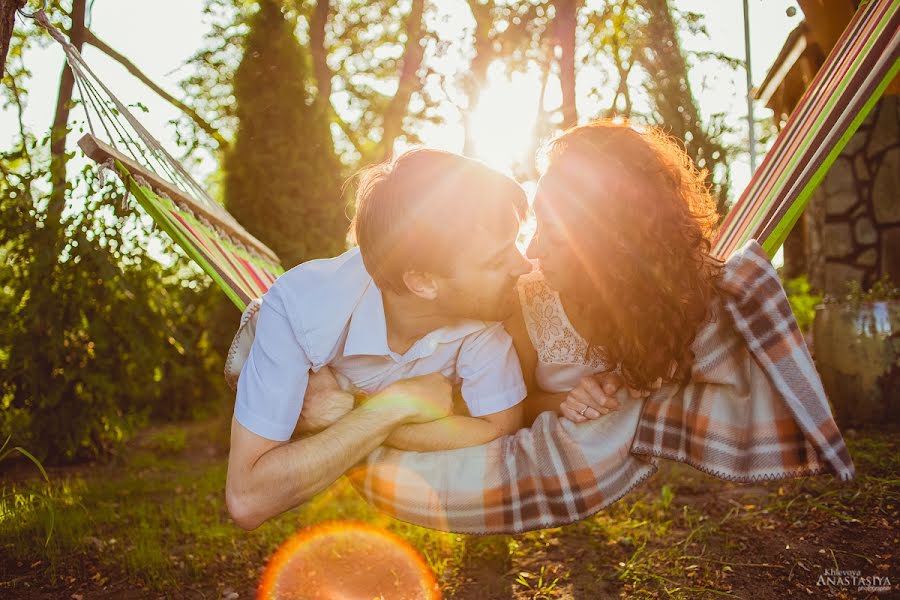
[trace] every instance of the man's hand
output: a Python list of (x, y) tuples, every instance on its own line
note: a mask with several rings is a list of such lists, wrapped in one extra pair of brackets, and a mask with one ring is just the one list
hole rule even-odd
[(452, 413), (453, 407), (452, 385), (449, 379), (437, 372), (412, 378), (398, 381), (366, 400), (366, 405), (377, 402), (380, 406), (389, 407), (404, 414), (406, 423), (425, 423), (448, 416)]
[[(620, 402), (614, 397), (624, 385), (624, 379), (618, 374), (611, 372), (603, 374), (583, 377), (577, 386), (567, 394), (566, 398), (560, 405), (560, 411), (562, 415), (576, 423), (598, 418), (620, 408)], [(648, 397), (652, 392), (659, 389), (662, 382), (659, 378), (650, 390), (637, 390), (627, 387), (629, 396), (633, 399), (640, 399)]]
[(350, 412), (354, 406), (354, 397), (352, 393), (342, 390), (332, 369), (326, 366), (322, 368), (319, 372), (310, 374), (301, 412), (294, 434), (320, 431), (330, 426)]

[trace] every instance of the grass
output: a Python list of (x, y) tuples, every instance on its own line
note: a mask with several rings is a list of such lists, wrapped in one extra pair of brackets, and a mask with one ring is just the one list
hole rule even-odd
[(225, 473), (223, 421), (165, 427), (149, 431), (113, 463), (49, 472), (49, 483), (35, 477), (5, 480), (0, 497), (0, 596), (11, 590), (20, 595), (69, 597), (73, 592), (130, 590), (146, 594), (178, 591), (180, 596), (214, 598), (239, 589), (242, 598), (251, 597), (267, 559), (292, 533), (315, 523), (345, 519), (365, 521), (400, 535), (418, 550), (436, 576), (446, 597), (528, 599), (625, 597), (630, 598), (780, 598), (799, 592), (842, 598), (844, 592), (815, 587), (816, 576), (825, 568), (860, 569), (863, 575), (890, 575), (900, 579), (893, 550), (898, 542), (895, 529), (900, 505), (900, 447), (896, 432), (871, 432), (846, 438), (859, 473), (856, 481), (842, 485), (827, 476), (742, 487), (709, 477), (683, 465), (663, 462), (661, 472), (641, 489), (593, 517), (570, 526), (513, 536), (464, 536), (428, 530), (389, 519), (364, 503), (348, 484), (342, 480), (305, 505), (248, 533), (237, 529), (227, 517), (223, 496)]

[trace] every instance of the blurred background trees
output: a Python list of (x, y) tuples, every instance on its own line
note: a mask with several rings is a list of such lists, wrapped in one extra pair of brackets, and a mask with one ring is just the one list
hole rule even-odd
[[(531, 121), (521, 123), (525, 143), (509, 143), (507, 168), (523, 181), (536, 178), (535, 154), (541, 142), (566, 127), (598, 117), (623, 117), (664, 127), (683, 142), (690, 156), (709, 173), (723, 212), (729, 184), (727, 165), (733, 153), (721, 115), (702, 115), (687, 78), (692, 66), (712, 60), (729, 69), (740, 65), (726, 56), (686, 54), (678, 39), (684, 32), (703, 33), (702, 17), (674, 10), (665, 0), (401, 0), (205, 0), (208, 35), (184, 68), (180, 94), (168, 94), (90, 30), (90, 4), (83, 0), (65, 0), (49, 12), (76, 46), (88, 44), (109, 55), (182, 112), (171, 126), (188, 167), (213, 163), (207, 187), (251, 233), (276, 250), (286, 267), (343, 251), (350, 208), (340, 185), (355, 169), (421, 142), (425, 133), (457, 124), (460, 150), (478, 157), (486, 138), (504, 138), (518, 132), (494, 128), (477, 118), (486, 93), (497, 80), (527, 73), (537, 88)], [(20, 123), (20, 134), (0, 155), (0, 276), (3, 325), (0, 329), (0, 432), (51, 460), (73, 460), (109, 452), (136, 427), (150, 419), (181, 418), (231, 406), (232, 398), (221, 382), (222, 353), (237, 322), (237, 312), (166, 237), (147, 230), (148, 220), (123, 205), (121, 186), (97, 179), (96, 170), (74, 159), (75, 131), (83, 128), (69, 74), (60, 79), (52, 133), (34, 136)], [(19, 116), (28, 97), (28, 51), (33, 45), (50, 43), (31, 23), (18, 22), (13, 34), (2, 89), (3, 107)], [(152, 44), (156, 32), (139, 32)], [(510, 96), (510, 109), (525, 100)]]

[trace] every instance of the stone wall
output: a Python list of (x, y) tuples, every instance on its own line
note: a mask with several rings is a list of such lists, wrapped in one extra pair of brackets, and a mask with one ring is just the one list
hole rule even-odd
[(811, 285), (827, 294), (843, 295), (847, 282), (855, 280), (867, 288), (885, 272), (896, 282), (900, 284), (900, 97), (886, 95), (875, 107), (837, 159), (810, 201), (801, 225), (805, 249), (805, 261)]

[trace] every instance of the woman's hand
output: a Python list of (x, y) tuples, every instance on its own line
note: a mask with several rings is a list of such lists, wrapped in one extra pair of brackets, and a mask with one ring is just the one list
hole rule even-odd
[[(576, 387), (569, 392), (566, 398), (560, 405), (560, 413), (574, 422), (579, 423), (598, 418), (620, 408), (620, 404), (615, 395), (624, 385), (624, 380), (620, 375), (611, 372), (606, 374), (586, 376), (581, 379)], [(652, 389), (643, 391), (627, 388), (629, 395), (632, 399), (642, 399), (647, 397), (654, 391), (659, 389), (661, 385), (661, 379), (656, 381)]]

